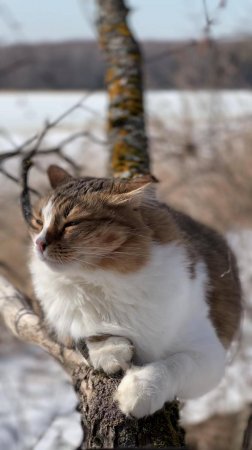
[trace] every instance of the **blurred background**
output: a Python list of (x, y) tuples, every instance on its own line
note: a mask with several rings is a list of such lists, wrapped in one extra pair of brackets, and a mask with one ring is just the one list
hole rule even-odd
[[(142, 48), (145, 95), (145, 107), (153, 174), (160, 180), (159, 196), (174, 206), (225, 233), (237, 255), (243, 284), (246, 309), (238, 350), (220, 387), (200, 400), (188, 403), (184, 408), (183, 419), (186, 424), (197, 425), (225, 414), (226, 427), (246, 426), (252, 399), (252, 357), (250, 347), (252, 331), (252, 67), (251, 0), (128, 0), (130, 26)], [(20, 212), (19, 200), (20, 188), (20, 150), (25, 142), (44, 129), (45, 124), (56, 122), (45, 135), (31, 175), (32, 186), (41, 192), (48, 188), (44, 171), (50, 163), (57, 162), (74, 173), (101, 176), (106, 173), (108, 154), (106, 127), (107, 96), (104, 83), (105, 63), (97, 41), (95, 0), (60, 0), (37, 2), (30, 0), (0, 0), (0, 272), (32, 297), (28, 268), (29, 240)], [(0, 333), (0, 448), (11, 450), (66, 450), (77, 449), (82, 437), (76, 398), (68, 378), (54, 361), (37, 348), (18, 342), (1, 326)], [(211, 444), (203, 449), (217, 448)], [(204, 443), (208, 440), (206, 431)]]

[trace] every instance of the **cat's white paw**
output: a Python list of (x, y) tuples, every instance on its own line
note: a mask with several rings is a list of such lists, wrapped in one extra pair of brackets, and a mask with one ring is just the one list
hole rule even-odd
[(89, 359), (93, 367), (98, 370), (102, 369), (105, 373), (109, 375), (114, 374), (120, 370), (126, 371), (129, 367), (133, 356), (133, 347), (129, 340), (125, 338), (121, 337), (110, 337), (105, 340), (97, 342), (88, 342)]
[(160, 383), (160, 373), (157, 372), (157, 368), (150, 365), (142, 367), (135, 367), (129, 370), (124, 377), (121, 382), (115, 395), (115, 399), (119, 404), (121, 411), (126, 415), (131, 415), (137, 418), (139, 418), (150, 415), (163, 407), (164, 403), (168, 400), (166, 397), (166, 393), (163, 388), (163, 382)]

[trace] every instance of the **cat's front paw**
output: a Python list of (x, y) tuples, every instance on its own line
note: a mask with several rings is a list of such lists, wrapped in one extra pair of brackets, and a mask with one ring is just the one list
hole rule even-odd
[(95, 369), (99, 370), (103, 370), (106, 374), (111, 375), (121, 370), (125, 371), (129, 368), (133, 355), (133, 347), (129, 340), (125, 338), (121, 337), (111, 336), (104, 340), (100, 341), (92, 342), (88, 342), (89, 359), (91, 364)]
[(115, 399), (119, 404), (121, 410), (126, 416), (130, 415), (139, 418), (150, 415), (162, 408), (166, 400), (165, 392), (163, 390), (162, 385), (163, 383), (160, 384), (160, 375), (154, 367), (150, 366), (139, 367), (135, 367), (129, 370), (124, 377), (121, 382), (115, 395)]

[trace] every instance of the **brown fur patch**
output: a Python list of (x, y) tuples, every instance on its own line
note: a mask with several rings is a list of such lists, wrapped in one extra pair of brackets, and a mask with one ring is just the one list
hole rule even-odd
[(210, 307), (210, 317), (216, 329), (218, 335), (224, 346), (228, 346), (239, 326), (242, 310), (241, 293), (241, 289), (235, 257), (224, 239), (220, 234), (208, 227), (192, 219), (188, 216), (170, 209), (180, 230), (182, 231), (189, 253), (194, 264), (200, 259), (206, 264), (210, 283), (208, 295), (207, 299)]

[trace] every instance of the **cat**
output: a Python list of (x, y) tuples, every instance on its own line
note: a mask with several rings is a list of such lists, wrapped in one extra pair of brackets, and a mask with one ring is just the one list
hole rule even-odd
[(175, 398), (188, 399), (200, 396), (212, 389), (218, 384), (224, 373), (227, 350), (238, 328), (241, 314), (241, 292), (235, 259), (225, 241), (218, 233), (187, 216), (158, 201), (155, 193), (156, 185), (144, 177), (128, 180), (85, 177), (75, 179), (59, 166), (50, 166), (48, 170), (52, 191), (41, 199), (34, 208), (30, 231), (33, 243), (30, 267), (34, 288), (43, 310), (47, 325), (56, 332), (59, 340), (70, 338), (77, 344), (84, 339), (88, 348), (90, 364), (110, 375), (122, 369), (125, 373), (114, 396), (124, 414), (139, 418), (153, 413), (163, 407), (164, 403)]

